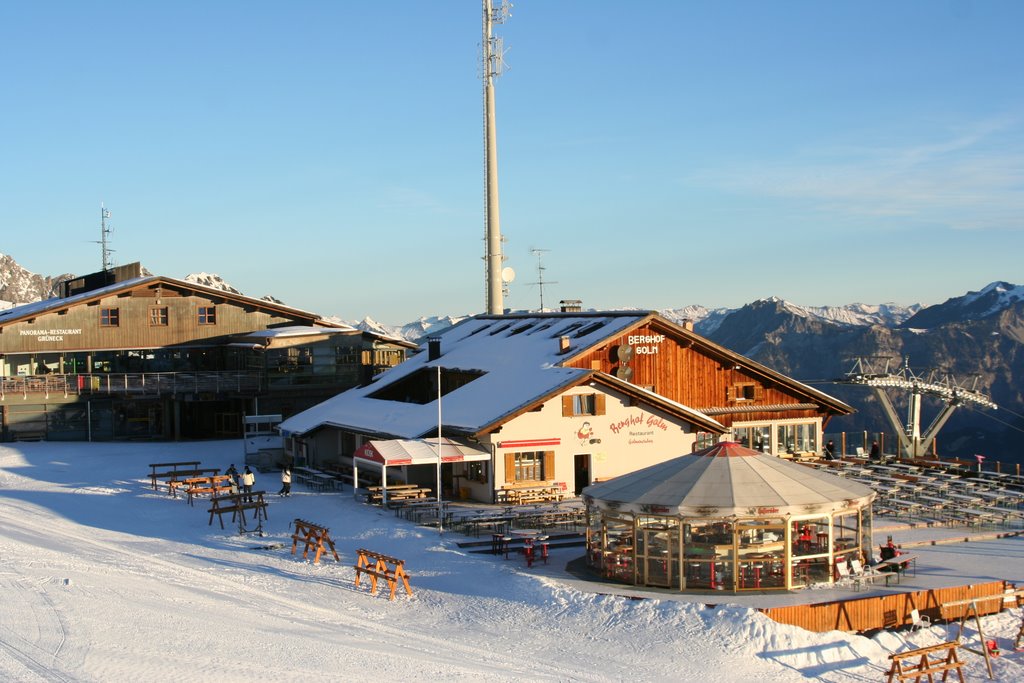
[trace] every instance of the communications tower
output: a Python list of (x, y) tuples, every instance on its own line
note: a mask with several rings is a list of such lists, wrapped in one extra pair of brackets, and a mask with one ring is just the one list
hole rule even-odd
[(486, 305), (487, 313), (501, 315), (504, 311), (502, 272), (503, 268), (502, 237), (500, 229), (497, 166), (497, 154), (493, 79), (504, 71), (504, 52), (502, 39), (492, 35), (493, 24), (502, 24), (510, 15), (511, 4), (502, 0), (483, 0), (482, 76), (484, 83), (485, 177), (485, 253)]

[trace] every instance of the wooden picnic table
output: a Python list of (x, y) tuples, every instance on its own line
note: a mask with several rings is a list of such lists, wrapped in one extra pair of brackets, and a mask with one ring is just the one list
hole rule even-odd
[(516, 486), (506, 486), (497, 491), (498, 502), (504, 502), (514, 505), (554, 501), (561, 500), (564, 494), (558, 485), (540, 485)]
[(384, 504), (385, 494), (388, 503), (427, 498), (432, 494), (433, 490), (429, 488), (420, 487), (416, 485), (402, 485), (383, 487), (369, 487), (367, 499), (370, 504)]
[(898, 575), (912, 567), (912, 574), (916, 575), (916, 562), (918, 556), (914, 555), (903, 554), (882, 561), (872, 566), (876, 569), (897, 575), (896, 581), (899, 582)]

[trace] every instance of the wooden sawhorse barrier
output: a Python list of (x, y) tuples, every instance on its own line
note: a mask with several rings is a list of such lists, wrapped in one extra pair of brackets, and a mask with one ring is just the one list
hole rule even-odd
[[(232, 513), (232, 522), (238, 521), (239, 527), (239, 533), (255, 532), (262, 533), (262, 521), (267, 519), (267, 504), (264, 500), (264, 491), (257, 491), (250, 494), (240, 493), (211, 497), (209, 525), (212, 525), (214, 515), (217, 514), (222, 530), (224, 527), (223, 514)], [(255, 510), (254, 520), (257, 524), (256, 529), (250, 530), (246, 529), (245, 510)]]
[(329, 529), (298, 518), (293, 521), (295, 531), (292, 536), (293, 544), (291, 553), (295, 556), (297, 547), (299, 541), (303, 541), (305, 545), (302, 557), (306, 559), (310, 550), (316, 548), (313, 564), (318, 564), (321, 556), (325, 551), (324, 543), (326, 543), (333, 555), (335, 560), (341, 562), (332, 540), (329, 536)]
[(200, 495), (208, 494), (212, 497), (230, 493), (233, 487), (232, 479), (230, 475), (212, 475), (214, 476), (197, 477), (180, 480), (180, 483), (185, 486), (185, 492), (189, 505), (194, 505), (194, 498)]
[[(959, 661), (957, 654), (958, 644), (954, 642), (946, 642), (940, 644), (889, 655), (892, 662), (888, 675), (887, 683), (893, 683), (894, 677), (900, 682), (911, 678), (917, 681), (926, 676), (929, 682), (934, 681), (934, 675), (941, 672), (943, 681), (945, 681), (950, 671), (956, 671), (961, 683), (965, 681), (961, 668), (965, 662)], [(933, 659), (929, 656), (934, 654), (938, 657)], [(943, 657), (941, 652), (946, 653)]]
[(358, 561), (355, 566), (356, 573), (355, 586), (359, 587), (361, 574), (369, 574), (371, 583), (371, 595), (375, 595), (377, 588), (377, 578), (384, 579), (387, 583), (390, 590), (390, 600), (394, 600), (398, 581), (401, 580), (408, 595), (412, 595), (407, 575), (404, 569), (404, 561), (389, 556), (363, 549), (358, 549)]

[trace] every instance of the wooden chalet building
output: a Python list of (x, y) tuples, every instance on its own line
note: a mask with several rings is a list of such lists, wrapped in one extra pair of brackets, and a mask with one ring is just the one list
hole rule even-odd
[(62, 296), (0, 311), (0, 427), (3, 440), (32, 439), (69, 440), (137, 438), (241, 437), (241, 416), (265, 411), (291, 415), (350, 387), (367, 382), (376, 374), (403, 361), (412, 344), (367, 333), (326, 321), (312, 313), (167, 277), (142, 275), (138, 262), (64, 283)]
[[(830, 417), (853, 412), (846, 404), (703, 338), (687, 326), (676, 325), (654, 312), (566, 312), (475, 316), (441, 332), (405, 363), (377, 376), (372, 384), (350, 390), (282, 422), (287, 448), (297, 461), (319, 466), (350, 466), (364, 444), (373, 441), (423, 439), (440, 435), (489, 452), (488, 462), (452, 462), (442, 466), (445, 494), (485, 501), (498, 499), (504, 487), (555, 484), (573, 493), (598, 480), (610, 478), (689, 452), (725, 437), (777, 455), (820, 451), (821, 432)], [(430, 468), (404, 467), (396, 478), (429, 486), (434, 474)]]

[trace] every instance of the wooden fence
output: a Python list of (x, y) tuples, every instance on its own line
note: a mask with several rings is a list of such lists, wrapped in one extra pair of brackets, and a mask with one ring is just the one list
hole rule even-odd
[[(766, 608), (759, 610), (775, 621), (800, 627), (813, 632), (836, 630), (852, 632), (863, 632), (886, 628), (894, 628), (911, 624), (910, 612), (915, 609), (930, 617), (932, 621), (960, 619), (968, 607), (947, 608), (946, 613), (942, 613), (941, 604), (998, 595), (1002, 596), (1011, 585), (1004, 581), (993, 582), (903, 593), (898, 593), (814, 604)], [(1003, 600), (988, 600), (978, 603), (978, 614), (983, 615), (996, 613), (1003, 610)]]

